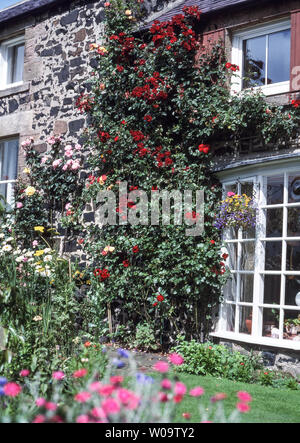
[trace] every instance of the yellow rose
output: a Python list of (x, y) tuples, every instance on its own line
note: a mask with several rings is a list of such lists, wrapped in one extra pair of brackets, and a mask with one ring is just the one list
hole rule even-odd
[(34, 187), (30, 186), (28, 186), (25, 190), (26, 197), (27, 196), (31, 196), (35, 194), (36, 190)]
[(34, 232), (35, 231), (43, 233), (45, 229), (44, 227), (40, 226), (35, 226), (34, 228)]
[(31, 174), (29, 173), (31, 172), (29, 168), (25, 167), (27, 168), (24, 168), (23, 173), (27, 174)]
[(44, 254), (44, 250), (39, 250), (35, 252), (34, 256), (38, 256), (36, 257), (43, 255)]
[(125, 15), (127, 16), (131, 16), (132, 15), (132, 11), (128, 9), (128, 10), (125, 11)]

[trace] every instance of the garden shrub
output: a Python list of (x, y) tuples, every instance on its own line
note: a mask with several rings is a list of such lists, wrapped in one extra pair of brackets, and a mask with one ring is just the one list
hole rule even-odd
[(239, 352), (230, 350), (222, 345), (216, 345), (208, 342), (203, 344), (194, 340), (188, 341), (184, 340), (183, 337), (179, 337), (179, 342), (175, 348), (176, 352), (180, 353), (184, 359), (184, 363), (177, 369), (190, 374), (201, 375), (208, 375), (227, 378), (233, 380), (245, 382), (253, 382), (257, 377), (257, 371), (261, 366), (258, 361), (257, 357), (244, 355)]

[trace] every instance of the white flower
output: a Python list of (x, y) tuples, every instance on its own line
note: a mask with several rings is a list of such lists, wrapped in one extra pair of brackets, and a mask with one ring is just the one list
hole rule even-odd
[(48, 255), (44, 256), (44, 262), (48, 262), (52, 261), (52, 255)]
[(12, 250), (12, 246), (8, 245), (4, 245), (6, 246), (3, 246), (2, 250), (5, 252), (10, 252)]

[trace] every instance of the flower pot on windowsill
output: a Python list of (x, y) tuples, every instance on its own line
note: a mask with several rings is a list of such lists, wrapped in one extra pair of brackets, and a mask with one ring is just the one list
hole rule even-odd
[(245, 320), (245, 325), (248, 332), (250, 335), (252, 332), (252, 316), (248, 316), (250, 317)]

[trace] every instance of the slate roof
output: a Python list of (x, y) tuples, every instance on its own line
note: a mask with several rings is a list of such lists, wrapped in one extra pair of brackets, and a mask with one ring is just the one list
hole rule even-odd
[[(208, 13), (223, 9), (231, 6), (244, 5), (251, 2), (251, 0), (183, 0), (181, 3), (176, 2), (173, 8), (171, 3), (166, 10), (156, 14), (154, 17), (162, 21), (168, 20), (175, 14), (181, 13), (183, 6), (192, 6), (197, 5), (203, 14)], [(0, 12), (0, 23), (6, 22), (8, 21), (24, 15), (32, 14), (42, 9), (46, 9), (58, 3), (62, 3), (64, 1), (71, 1), (69, 0), (28, 0), (26, 1), (15, 5)]]

